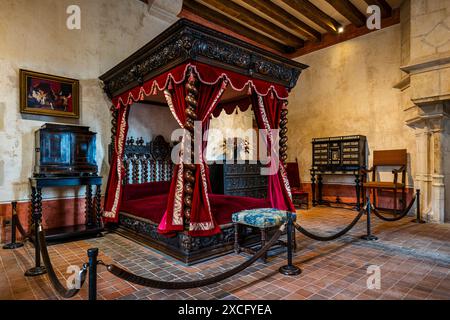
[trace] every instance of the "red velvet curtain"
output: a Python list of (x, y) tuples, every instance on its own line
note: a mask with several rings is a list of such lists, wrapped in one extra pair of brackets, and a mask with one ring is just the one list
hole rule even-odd
[(128, 130), (128, 116), (130, 107), (127, 105), (121, 105), (118, 111), (117, 128), (115, 143), (109, 175), (105, 196), (104, 215), (104, 222), (113, 222), (117, 223), (118, 219), (118, 211), (122, 195), (122, 181), (124, 174), (123, 158), (125, 142)]
[[(279, 139), (272, 134), (272, 129), (278, 129), (280, 120), (281, 112), (285, 104), (283, 100), (279, 99), (274, 95), (270, 94), (262, 96), (254, 92), (252, 94), (252, 100), (253, 108), (257, 122), (259, 128), (267, 130), (267, 143), (268, 155), (272, 157), (274, 152), (273, 145), (274, 139)], [(293, 204), (288, 179), (281, 159), (279, 159), (279, 166), (276, 174), (270, 175), (268, 177), (268, 199), (270, 200), (272, 207), (282, 210), (286, 210), (295, 212), (295, 208)]]
[[(175, 164), (168, 199), (168, 206), (164, 215), (158, 227), (158, 232), (165, 234), (170, 234), (176, 231), (182, 231), (184, 228), (183, 214), (184, 206), (183, 200), (184, 192), (184, 179), (183, 175), (184, 171), (183, 163), (181, 160), (180, 163)], [(166, 100), (173, 115), (181, 127), (184, 128), (184, 124), (186, 121), (185, 108), (186, 110), (186, 100), (185, 102), (186, 91), (184, 82), (177, 84), (172, 81), (168, 85), (168, 89), (165, 90), (165, 94)], [(183, 147), (185, 139), (183, 135), (183, 140), (180, 142)], [(182, 159), (183, 154), (181, 149), (180, 155), (180, 159)]]
[[(192, 236), (208, 236), (220, 233), (220, 228), (217, 224), (212, 215), (208, 195), (208, 190), (210, 189), (209, 174), (205, 159), (203, 159), (203, 147), (206, 147), (206, 143), (198, 141), (195, 145), (197, 150), (194, 150), (196, 163), (195, 180), (192, 202), (192, 207), (188, 233)], [(183, 162), (178, 165), (176, 165), (168, 200), (168, 207), (158, 228), (159, 233), (169, 234), (183, 229), (184, 212), (183, 195), (184, 178), (183, 173)], [(210, 85), (198, 82), (198, 91), (196, 112), (198, 121), (201, 121), (202, 131), (197, 133), (201, 134), (209, 125), (210, 115), (214, 109), (223, 93), (227, 84), (226, 80), (222, 79), (216, 84)], [(177, 84), (173, 82), (173, 88), (166, 97), (172, 111), (183, 128), (186, 119), (185, 114), (186, 104), (185, 100), (186, 94), (185, 83)], [(202, 135), (197, 138), (201, 139)]]
[[(185, 96), (186, 71), (191, 70), (199, 77), (198, 105), (196, 112), (204, 130), (208, 128), (211, 114), (217, 104), (227, 84), (237, 91), (246, 90), (249, 84), (255, 93), (252, 98), (253, 106), (260, 128), (278, 128), (279, 119), (282, 106), (282, 99), (288, 96), (286, 87), (251, 78), (226, 70), (195, 62), (190, 62), (176, 67), (167, 72), (147, 81), (144, 85), (136, 87), (118, 96), (114, 97), (113, 101), (119, 112), (115, 145), (105, 197), (105, 210), (104, 214), (105, 222), (117, 222), (122, 193), (122, 179), (124, 175), (123, 160), (124, 145), (128, 129), (128, 121), (129, 108), (132, 103), (152, 94), (158, 90), (165, 90), (165, 95), (172, 112), (182, 128), (186, 120), (185, 111), (186, 107)], [(202, 150), (195, 150), (200, 156), (200, 163), (196, 165), (196, 183), (194, 187), (193, 204), (194, 210), (191, 214), (189, 234), (199, 236), (206, 236), (220, 232), (219, 228), (212, 217), (208, 199), (209, 183), (208, 168), (203, 157)], [(183, 230), (183, 179), (183, 164), (175, 165), (174, 174), (170, 190), (167, 210), (158, 228), (161, 233), (168, 233)], [(280, 166), (278, 175), (269, 176), (269, 197), (274, 207), (282, 209), (293, 208), (287, 179), (283, 166)], [(262, 99), (261, 105), (264, 112), (258, 111), (258, 99)], [(198, 143), (204, 149), (207, 143)]]

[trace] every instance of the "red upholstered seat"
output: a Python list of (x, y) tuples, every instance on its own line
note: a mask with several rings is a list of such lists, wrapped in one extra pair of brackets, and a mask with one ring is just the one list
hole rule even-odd
[(303, 189), (301, 184), (298, 163), (296, 158), (296, 162), (286, 162), (286, 171), (291, 189), (291, 193), (293, 198), (294, 205), (299, 206), (306, 206), (308, 209), (308, 193)]
[[(119, 211), (126, 213), (142, 218), (150, 220), (158, 225), (161, 220), (167, 207), (168, 195), (168, 189), (166, 193), (151, 195), (153, 192), (157, 193), (164, 190), (164, 186), (160, 184), (156, 186), (152, 183), (127, 185), (124, 190), (123, 200)], [(248, 209), (265, 208), (270, 207), (270, 202), (266, 199), (261, 199), (246, 197), (212, 194), (209, 197), (212, 213), (216, 221), (220, 225), (226, 224), (232, 222), (231, 217), (233, 213)]]
[(299, 173), (298, 164), (297, 162), (287, 162), (286, 165), (286, 171), (288, 178), (289, 183), (292, 191), (296, 190), (300, 191), (301, 189), (300, 177)]

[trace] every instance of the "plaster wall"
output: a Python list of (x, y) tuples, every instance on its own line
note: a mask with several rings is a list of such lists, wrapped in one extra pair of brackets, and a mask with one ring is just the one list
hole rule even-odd
[[(416, 148), (413, 130), (405, 125), (405, 116), (402, 108), (400, 91), (392, 88), (401, 78), (401, 25), (396, 25), (301, 57), (297, 60), (310, 66), (301, 76), (289, 99), (289, 160), (298, 158), (302, 182), (310, 183), (309, 170), (311, 166), (311, 139), (317, 137), (322, 137), (360, 134), (367, 136), (369, 152), (368, 159), (371, 167), (373, 150), (396, 149), (406, 148), (408, 152), (407, 185), (412, 186), (412, 178), (414, 171), (415, 152)], [(325, 183), (353, 184), (354, 178), (332, 177), (326, 179)], [(382, 178), (390, 176), (390, 172), (382, 173)]]
[[(14, 200), (29, 200), (28, 178), (32, 172), (32, 164), (34, 143), (33, 132), (46, 122), (73, 123), (88, 126), (97, 133), (97, 161), (101, 174), (105, 177), (108, 171), (107, 156), (107, 146), (110, 140), (110, 128), (109, 101), (103, 93), (98, 80), (98, 76), (128, 56), (168, 27), (172, 21), (163, 19), (161, 14), (155, 17), (145, 4), (135, 0), (42, 0), (38, 1), (20, 0), (2, 0), (0, 14), (0, 204)], [(19, 68), (80, 79), (80, 119), (75, 121), (59, 118), (25, 116), (19, 113)], [(81, 9), (81, 30), (70, 30), (66, 28), (67, 6), (77, 4)], [(55, 190), (43, 194), (44, 198), (71, 197), (75, 195), (72, 190)], [(173, 3), (174, 8), (180, 1), (167, 1)]]
[[(211, 161), (223, 159), (223, 139), (231, 139), (236, 137), (249, 142), (249, 152), (246, 154), (245, 152), (241, 152), (238, 159), (244, 159), (253, 160), (258, 158), (256, 154), (257, 150), (255, 146), (256, 142), (256, 136), (249, 134), (253, 127), (254, 114), (251, 108), (242, 113), (239, 109), (231, 114), (227, 114), (223, 110), (219, 116), (219, 117), (211, 119), (206, 158)], [(227, 149), (227, 159), (233, 159), (233, 150), (231, 147)]]
[(168, 107), (136, 103), (131, 106), (129, 117), (129, 124), (128, 137), (132, 137), (136, 138), (143, 137), (145, 142), (149, 142), (154, 139), (158, 135), (162, 135), (168, 143), (171, 141), (172, 130), (179, 129), (179, 126)]

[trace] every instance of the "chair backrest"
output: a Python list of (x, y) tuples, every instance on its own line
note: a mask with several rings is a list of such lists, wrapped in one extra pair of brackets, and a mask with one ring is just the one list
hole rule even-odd
[(286, 162), (286, 171), (288, 178), (289, 183), (291, 188), (301, 188), (301, 184), (299, 172), (298, 162), (294, 162)]
[(398, 150), (388, 150), (374, 151), (373, 158), (373, 164), (375, 167), (378, 166), (406, 166), (407, 164), (407, 150), (405, 149), (400, 149)]

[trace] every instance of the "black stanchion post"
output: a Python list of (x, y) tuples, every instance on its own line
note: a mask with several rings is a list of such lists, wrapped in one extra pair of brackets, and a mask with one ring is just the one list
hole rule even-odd
[(41, 223), (42, 213), (42, 206), (41, 202), (42, 198), (41, 190), (33, 187), (32, 190), (32, 215), (34, 231), (34, 236), (35, 258), (35, 267), (29, 269), (25, 272), (25, 276), (32, 277), (41, 275), (47, 273), (45, 266), (41, 266), (41, 260), (39, 238), (39, 227)]
[(298, 275), (301, 273), (301, 269), (294, 265), (293, 266), (292, 259), (292, 241), (296, 239), (292, 239), (292, 232), (293, 228), (292, 213), (288, 211), (287, 216), (287, 265), (283, 266), (279, 268), (279, 272), (285, 275), (293, 276), (294, 275)]
[(427, 222), (423, 220), (422, 221), (421, 214), (421, 210), (420, 193), (420, 189), (416, 189), (416, 219), (413, 219), (412, 222), (422, 224)]
[(89, 300), (96, 300), (97, 298), (97, 268), (98, 260), (97, 262), (98, 252), (98, 248), (89, 248), (87, 252), (89, 259)]
[(12, 210), (11, 229), (11, 242), (3, 246), (3, 249), (15, 249), (23, 246), (23, 243), (19, 242), (16, 242), (16, 231), (17, 231), (16, 227), (17, 219), (18, 219), (17, 214), (17, 202), (13, 200), (12, 205)]
[(27, 270), (24, 275), (28, 277), (32, 277), (42, 275), (46, 273), (47, 273), (45, 266), (41, 266), (41, 262), (40, 249), (39, 244), (40, 246), (39, 235), (39, 228), (40, 222), (34, 226), (35, 230), (34, 242), (35, 250), (35, 267), (33, 267)]
[(367, 197), (366, 209), (367, 217), (367, 234), (361, 237), (361, 239), (367, 240), (370, 241), (377, 240), (379, 239), (375, 236), (371, 234), (371, 206), (370, 197), (371, 196)]

